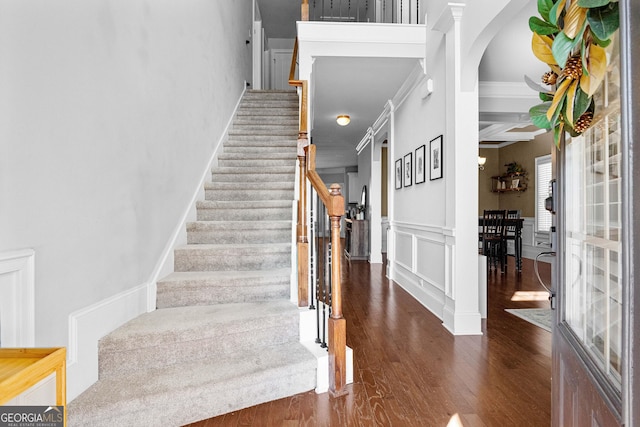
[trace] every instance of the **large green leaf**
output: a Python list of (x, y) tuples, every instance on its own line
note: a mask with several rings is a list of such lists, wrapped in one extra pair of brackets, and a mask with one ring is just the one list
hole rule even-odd
[(591, 28), (590, 33), (591, 37), (594, 43), (601, 47), (605, 48), (610, 44), (612, 40), (610, 39), (605, 40), (601, 40), (594, 34), (592, 29)]
[(566, 4), (566, 0), (558, 0), (552, 7), (549, 12), (549, 17), (548, 21), (552, 24), (554, 25), (558, 25), (558, 21), (564, 10)]
[(561, 142), (561, 138), (564, 132), (564, 123), (562, 122), (555, 126), (554, 129), (554, 142), (557, 148), (560, 149)]
[(574, 45), (574, 40), (568, 38), (564, 32), (560, 32), (555, 38), (553, 42), (551, 50), (552, 50), (553, 57), (558, 65), (562, 68), (564, 68), (572, 49)]
[(542, 92), (539, 93), (539, 98), (543, 101), (552, 101), (553, 99), (553, 94)]
[(613, 33), (619, 28), (619, 13), (618, 2), (614, 2), (602, 7), (589, 9), (587, 15), (587, 19), (594, 35), (600, 40), (605, 41), (610, 38)]
[(555, 34), (559, 32), (559, 28), (537, 17), (534, 16), (529, 19), (529, 26), (532, 31), (537, 33), (541, 35), (548, 35)]
[(542, 129), (551, 129), (551, 126), (546, 116), (547, 111), (551, 104), (551, 102), (544, 102), (544, 103), (536, 105), (530, 108), (529, 112), (532, 123), (536, 126)]
[(604, 6), (608, 4), (609, 4), (610, 0), (578, 0), (577, 4), (581, 7), (588, 8), (594, 8)]
[(581, 88), (578, 88), (575, 94), (573, 109), (573, 118), (572, 123), (575, 123), (587, 110), (592, 102), (592, 98), (587, 95)]
[(539, 15), (540, 14), (546, 21), (549, 21), (549, 13), (554, 4), (554, 0), (538, 0), (537, 2)]

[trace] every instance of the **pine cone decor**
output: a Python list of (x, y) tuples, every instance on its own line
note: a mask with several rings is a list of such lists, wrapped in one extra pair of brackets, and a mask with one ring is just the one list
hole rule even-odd
[(593, 117), (594, 117), (593, 112), (589, 111), (587, 111), (576, 121), (574, 125), (574, 129), (577, 133), (581, 134), (585, 131), (592, 125)]
[(579, 79), (582, 75), (582, 59), (580, 54), (577, 54), (572, 56), (572, 57), (568, 59), (565, 67), (562, 71), (563, 76), (572, 79)]
[(557, 81), (558, 76), (555, 72), (551, 71), (549, 71), (542, 75), (542, 83), (546, 85), (555, 85)]

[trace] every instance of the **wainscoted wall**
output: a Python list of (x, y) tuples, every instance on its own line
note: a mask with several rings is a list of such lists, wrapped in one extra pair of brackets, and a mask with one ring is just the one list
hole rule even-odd
[[(388, 248), (387, 271), (388, 277), (396, 282), (438, 317), (443, 319), (445, 305), (448, 297), (452, 298), (453, 292), (451, 288), (453, 267), (452, 263), (455, 239), (451, 236), (452, 232), (444, 227), (431, 226), (402, 222), (390, 222), (388, 237)], [(551, 250), (544, 243), (548, 240), (546, 236), (534, 233), (534, 218), (524, 218), (522, 235), (523, 241), (523, 258), (534, 259), (539, 253)], [(480, 279), (481, 293), (486, 293), (486, 288)], [(514, 254), (514, 248), (510, 241), (509, 253)], [(547, 262), (544, 258), (540, 262)]]
[[(548, 233), (535, 233), (534, 229), (535, 223), (535, 218), (529, 217), (525, 217), (523, 223), (522, 235), (523, 251), (523, 258), (535, 259), (537, 255), (541, 253), (541, 252), (550, 251), (549, 238)], [(508, 253), (512, 254), (514, 253), (513, 242), (509, 242)]]
[(428, 226), (412, 223), (390, 222), (388, 249), (389, 277), (401, 286), (437, 316), (442, 319), (447, 294), (451, 286), (451, 253), (453, 249), (452, 242), (444, 227)]

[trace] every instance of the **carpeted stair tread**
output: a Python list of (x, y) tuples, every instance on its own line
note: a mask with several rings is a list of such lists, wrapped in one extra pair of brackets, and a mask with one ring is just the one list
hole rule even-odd
[(247, 134), (230, 135), (228, 141), (225, 142), (225, 147), (235, 145), (240, 142), (247, 144), (250, 144), (256, 142), (269, 143), (273, 146), (288, 146), (297, 143), (297, 133), (294, 135), (287, 135), (257, 134), (245, 135)]
[(242, 283), (243, 286), (258, 286), (261, 279), (265, 279), (281, 277), (290, 278), (291, 270), (286, 268), (255, 271), (219, 271), (205, 272), (201, 271), (191, 272), (173, 272), (158, 282), (167, 284), (179, 282), (198, 282), (214, 280), (225, 281), (229, 283), (236, 281), (242, 281), (247, 283)]
[(290, 165), (286, 166), (266, 166), (258, 169), (254, 168), (246, 167), (216, 167), (211, 170), (215, 174), (238, 174), (242, 175), (247, 174), (259, 175), (278, 174), (288, 174), (295, 173), (295, 162)]
[(222, 167), (246, 167), (256, 169), (256, 168), (276, 166), (281, 167), (295, 167), (295, 161), (291, 159), (291, 155), (285, 158), (279, 159), (276, 158), (272, 159), (240, 159), (218, 158), (218, 165)]
[[(259, 218), (255, 220), (205, 220), (187, 223), (187, 242), (190, 244), (223, 244), (266, 243), (282, 243), (291, 242), (292, 236), (292, 221), (283, 221), (279, 218), (267, 221), (263, 218)], [(199, 216), (207, 217), (199, 212)]]
[(179, 426), (225, 413), (310, 390), (315, 387), (315, 357), (299, 343), (295, 342), (263, 348), (224, 359), (217, 358), (194, 361), (160, 369), (141, 369), (124, 377), (108, 378), (101, 380), (72, 402), (68, 408), (68, 425), (97, 427), (108, 426)]
[[(228, 190), (256, 189), (255, 183), (241, 182), (209, 182), (205, 184), (205, 190), (223, 189)], [(290, 181), (272, 181), (262, 183), (259, 189), (264, 190), (293, 190), (294, 186), (294, 182)]]
[(282, 153), (289, 154), (294, 156), (297, 155), (297, 146), (285, 147), (280, 147), (258, 146), (254, 147), (248, 146), (228, 146), (224, 148), (224, 153), (260, 154), (274, 153)]
[(273, 106), (267, 107), (262, 105), (253, 107), (241, 105), (237, 112), (238, 117), (258, 117), (262, 116), (269, 117), (293, 117), (297, 119), (299, 116), (298, 106)]
[(247, 271), (183, 272), (172, 273), (157, 283), (157, 308), (179, 307), (184, 306), (222, 304), (237, 302), (252, 302), (285, 299), (289, 297), (291, 276), (291, 269), (275, 269), (273, 270)]
[(274, 207), (259, 208), (255, 207), (250, 209), (242, 209), (227, 207), (213, 207), (199, 206), (197, 210), (197, 221), (224, 221), (228, 220), (239, 221), (266, 221), (277, 220), (291, 215), (292, 210), (292, 206), (276, 208)]
[(201, 271), (224, 270), (249, 270), (283, 268), (291, 266), (291, 243), (272, 243), (270, 244), (189, 244), (175, 249), (174, 262), (175, 271)]
[(141, 315), (115, 330), (100, 340), (100, 351), (123, 351), (145, 347), (155, 347), (161, 345), (171, 345), (181, 342), (216, 337), (223, 340), (225, 335), (231, 335), (248, 329), (247, 324), (256, 319), (266, 325), (268, 318), (298, 317), (298, 308), (288, 300), (277, 300), (264, 302), (169, 308), (152, 311)]
[(292, 199), (274, 200), (226, 201), (210, 201), (206, 200), (197, 202), (197, 208), (212, 209), (258, 209), (273, 208), (277, 209), (282, 208), (291, 208), (292, 204)]

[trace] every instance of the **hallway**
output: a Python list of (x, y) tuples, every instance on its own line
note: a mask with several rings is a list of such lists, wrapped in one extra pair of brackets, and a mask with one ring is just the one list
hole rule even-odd
[[(490, 273), (488, 319), (483, 325), (484, 336), (454, 336), (442, 327), (441, 322), (400, 287), (385, 278), (382, 265), (372, 265), (363, 261), (343, 264), (344, 280), (344, 315), (347, 320), (347, 344), (354, 349), (354, 384), (348, 385), (349, 395), (331, 400), (327, 393), (317, 395), (313, 391), (192, 424), (192, 427), (235, 426), (418, 426), (445, 426), (457, 417), (464, 427), (489, 426), (546, 426), (550, 424), (551, 350), (551, 334), (504, 311), (509, 308), (548, 307), (548, 301), (510, 301), (516, 291), (543, 291), (535, 278), (532, 261), (525, 258), (521, 278), (514, 273), (513, 259), (509, 259), (508, 274)], [(548, 283), (550, 275), (549, 264), (541, 264), (541, 274)]]

